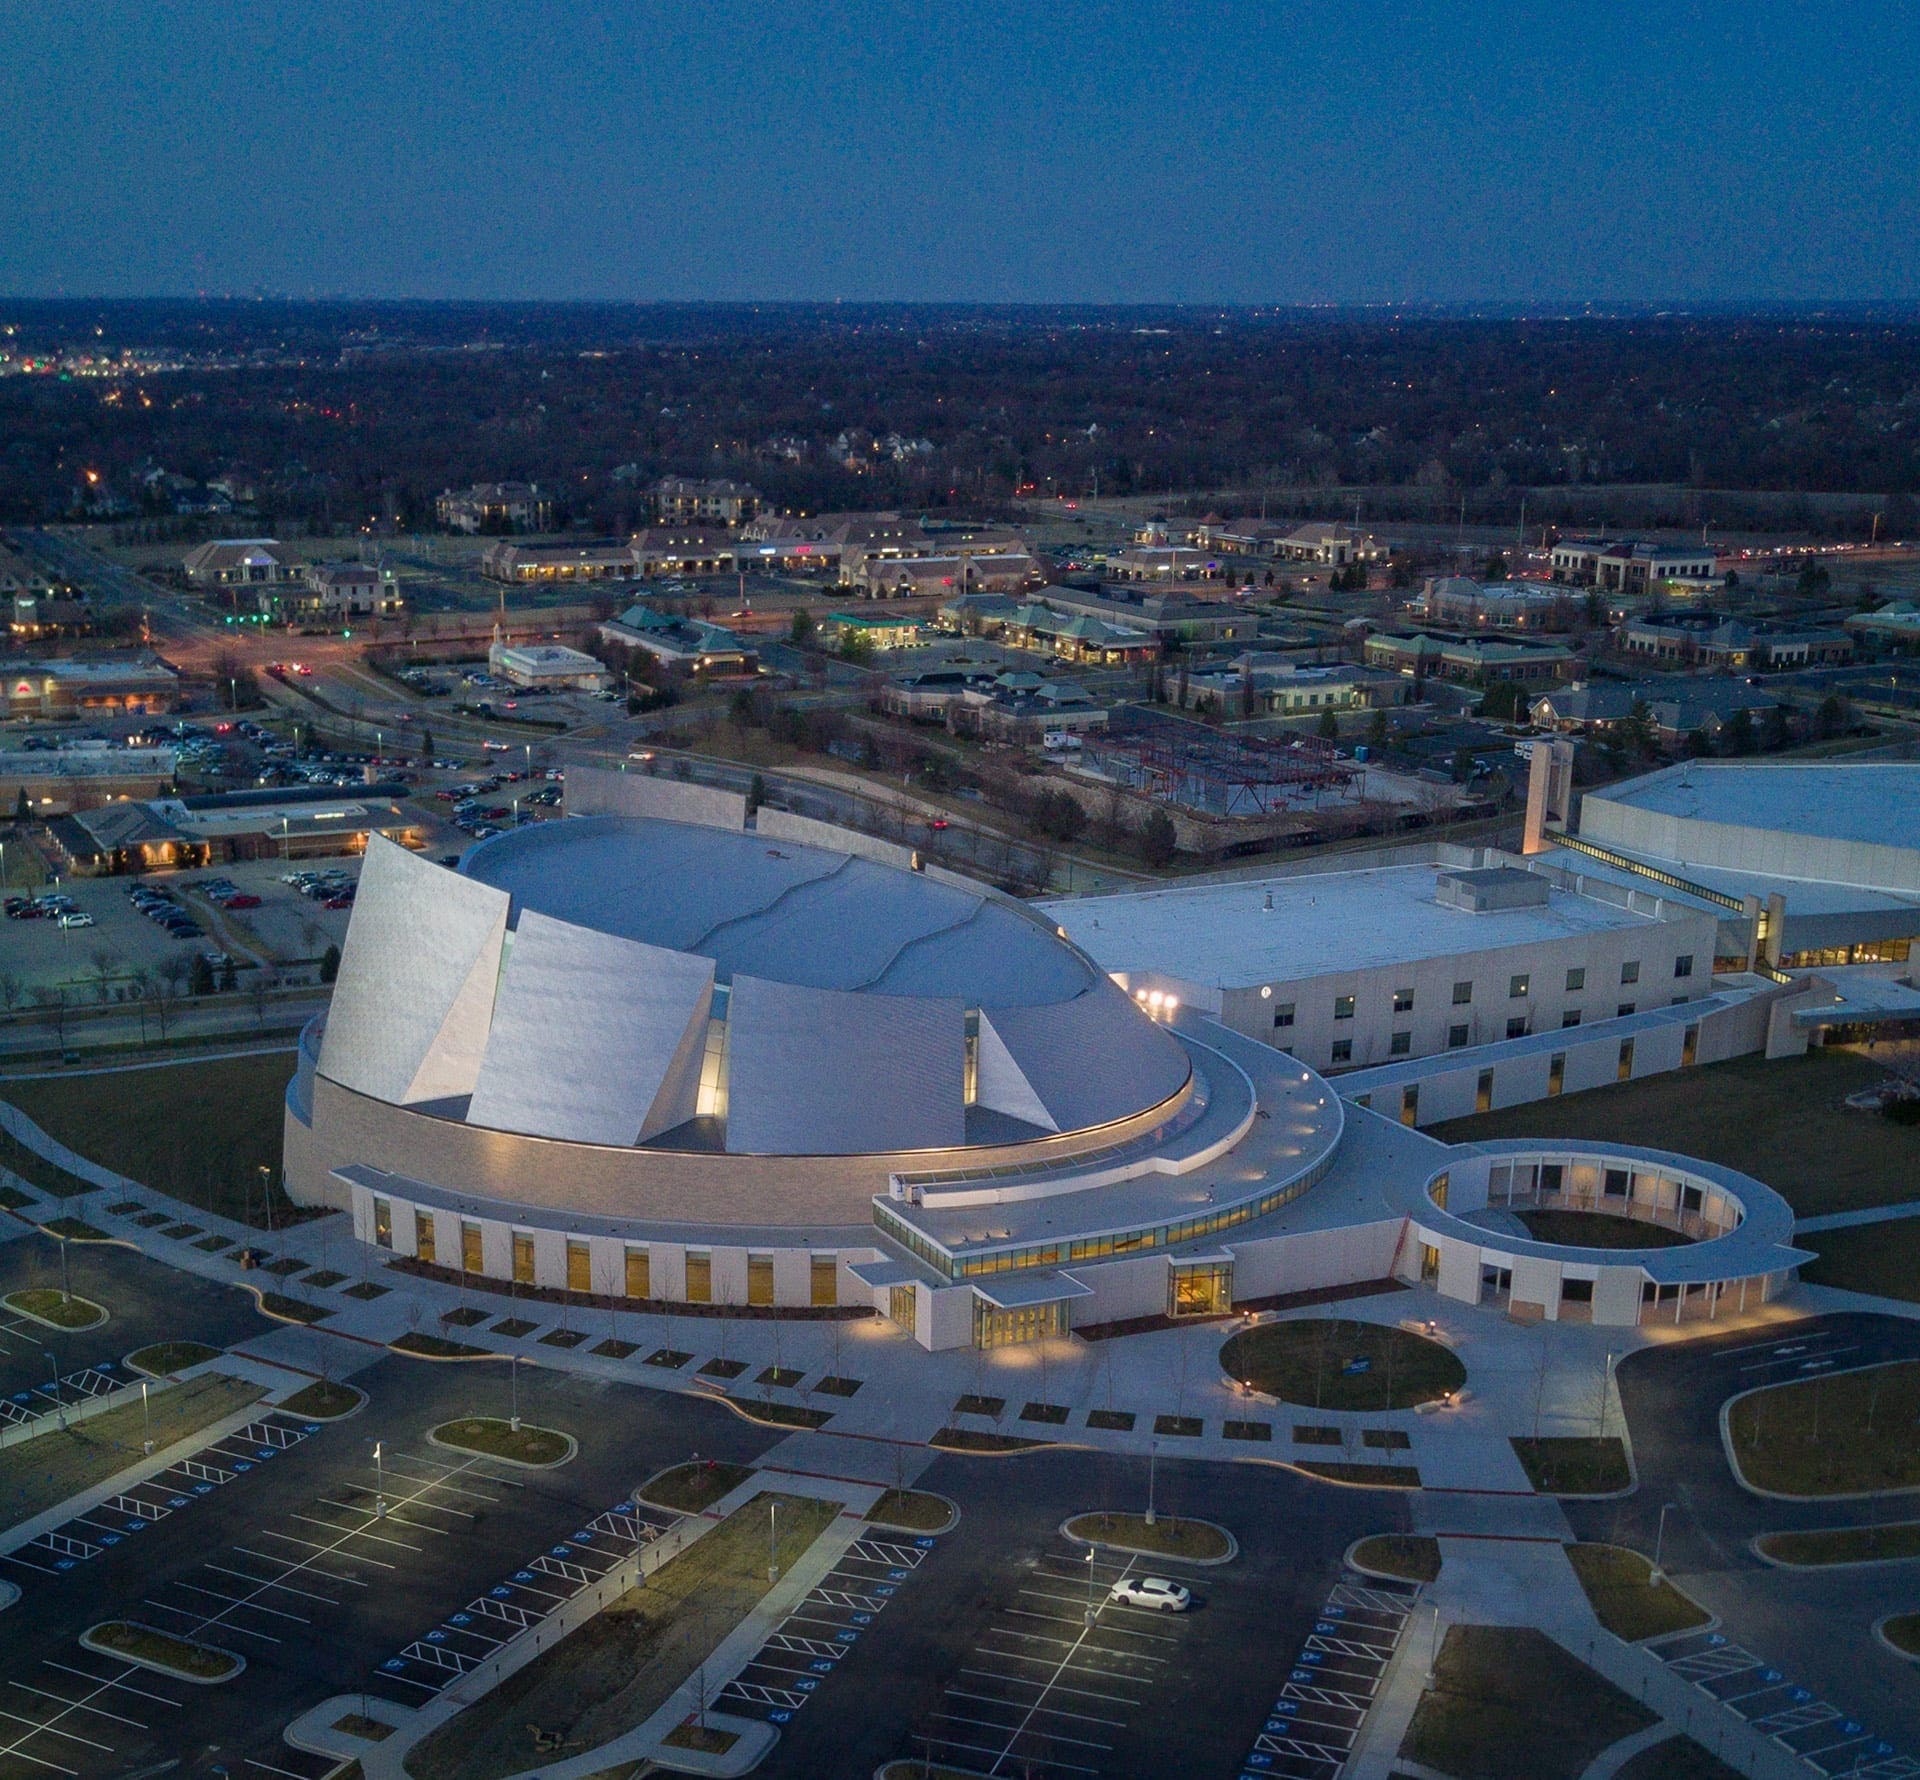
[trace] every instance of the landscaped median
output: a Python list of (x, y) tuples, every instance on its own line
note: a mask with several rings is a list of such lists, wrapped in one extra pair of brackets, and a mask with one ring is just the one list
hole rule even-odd
[(55, 1288), (30, 1288), (7, 1294), (3, 1301), (6, 1308), (43, 1325), (65, 1332), (83, 1331), (97, 1327), (108, 1320), (109, 1313), (104, 1306), (76, 1294), (68, 1295)]
[(245, 1660), (233, 1651), (183, 1638), (131, 1620), (110, 1620), (96, 1625), (81, 1634), (80, 1643), (93, 1652), (131, 1662), (140, 1667), (200, 1685), (214, 1685), (233, 1679), (246, 1667)]
[(840, 1515), (837, 1501), (762, 1493), (733, 1512), (627, 1593), (424, 1738), (405, 1758), (413, 1780), (497, 1780), (595, 1751), (645, 1724), (694, 1675), (709, 1653), (770, 1592), (769, 1555), (784, 1577)]
[(465, 1417), (440, 1424), (429, 1432), (428, 1441), (435, 1446), (480, 1455), (515, 1466), (530, 1468), (551, 1468), (569, 1461), (578, 1450), (574, 1437), (558, 1430), (491, 1417)]
[(210, 1372), (152, 1393), (148, 1406), (134, 1399), (62, 1430), (53, 1416), (43, 1417), (43, 1431), (0, 1453), (0, 1502), (6, 1505), (8, 1525), (17, 1525), (139, 1463), (149, 1428), (156, 1453), (257, 1402), (265, 1393), (258, 1383)]
[(932, 1492), (902, 1488), (892, 1488), (885, 1491), (866, 1512), (866, 1521), (877, 1526), (916, 1533), (943, 1534), (957, 1524), (960, 1514), (958, 1506), (947, 1497)]
[(691, 1461), (662, 1470), (646, 1480), (637, 1491), (638, 1500), (684, 1514), (703, 1512), (750, 1478), (752, 1473), (749, 1467), (713, 1459)]
[(1908, 1521), (1877, 1525), (1769, 1533), (1752, 1541), (1755, 1552), (1768, 1562), (1787, 1568), (1811, 1568), (1896, 1561), (1920, 1557), (1920, 1522)]
[(1442, 1558), (1437, 1539), (1432, 1536), (1389, 1534), (1371, 1536), (1357, 1541), (1347, 1554), (1347, 1561), (1363, 1573), (1420, 1583), (1433, 1582), (1441, 1572)]
[(1887, 1645), (1901, 1655), (1920, 1661), (1920, 1612), (1893, 1615), (1881, 1620), (1875, 1627), (1876, 1634)]
[(286, 1413), (307, 1419), (325, 1421), (343, 1418), (354, 1413), (368, 1401), (366, 1393), (355, 1387), (321, 1378), (306, 1386), (276, 1406)]
[(1920, 1361), (1904, 1360), (1757, 1389), (1732, 1399), (1722, 1411), (1722, 1431), (1728, 1457), (1741, 1483), (1757, 1493), (1799, 1498), (1838, 1497), (1920, 1489), (1920, 1443), (1912, 1435), (1920, 1414)]
[(1631, 1549), (1605, 1544), (1573, 1544), (1566, 1547), (1567, 1557), (1600, 1623), (1608, 1631), (1630, 1644), (1708, 1625), (1712, 1616), (1663, 1577), (1655, 1582), (1650, 1561)]
[(1210, 1565), (1228, 1563), (1238, 1552), (1237, 1542), (1228, 1530), (1205, 1520), (1156, 1516), (1150, 1523), (1143, 1513), (1089, 1512), (1070, 1518), (1060, 1529), (1067, 1538), (1082, 1543), (1148, 1556), (1175, 1558), (1188, 1563)]
[(1544, 1494), (1570, 1496), (1604, 1496), (1625, 1493), (1633, 1487), (1633, 1479), (1624, 1443), (1619, 1438), (1570, 1436), (1515, 1437), (1510, 1442), (1536, 1491)]
[(133, 1371), (153, 1377), (162, 1377), (174, 1375), (217, 1358), (222, 1350), (195, 1341), (179, 1340), (151, 1344), (126, 1356), (126, 1364)]

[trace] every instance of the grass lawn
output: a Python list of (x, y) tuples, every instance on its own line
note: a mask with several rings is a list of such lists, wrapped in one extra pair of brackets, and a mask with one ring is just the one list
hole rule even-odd
[(65, 1330), (82, 1330), (94, 1327), (107, 1320), (108, 1313), (104, 1307), (76, 1294), (64, 1298), (58, 1288), (30, 1288), (8, 1294), (4, 1301), (8, 1308), (24, 1312)]
[(1676, 1735), (1653, 1745), (1633, 1757), (1617, 1771), (1616, 1780), (1741, 1780), (1740, 1770), (1727, 1765), (1700, 1744), (1685, 1736)]
[(646, 1500), (682, 1513), (703, 1512), (753, 1475), (749, 1467), (716, 1460), (684, 1463), (662, 1471), (642, 1484), (639, 1494)]
[(1228, 1375), (1282, 1401), (1335, 1411), (1380, 1411), (1404, 1409), (1445, 1395), (1465, 1383), (1465, 1367), (1445, 1346), (1392, 1326), (1334, 1318), (1311, 1318), (1262, 1324), (1231, 1337), (1220, 1350), (1220, 1364)]
[(1093, 1543), (1189, 1560), (1220, 1560), (1229, 1556), (1234, 1547), (1226, 1531), (1207, 1521), (1158, 1516), (1150, 1526), (1140, 1514), (1099, 1512), (1077, 1515), (1066, 1524), (1067, 1535)]
[(282, 1320), (306, 1324), (317, 1323), (331, 1314), (330, 1310), (284, 1294), (271, 1291), (261, 1291), (259, 1301), (263, 1313)]
[(1920, 1487), (1920, 1443), (1912, 1434), (1920, 1415), (1920, 1361), (1902, 1361), (1826, 1377), (1773, 1386), (1739, 1399), (1727, 1417), (1731, 1447), (1739, 1474), (1752, 1486), (1786, 1495), (1814, 1497)]
[(908, 1489), (887, 1489), (865, 1515), (868, 1522), (920, 1533), (943, 1533), (953, 1523), (954, 1508), (946, 1499), (932, 1493)]
[(768, 1591), (769, 1502), (778, 1504), (776, 1560), (783, 1576), (839, 1514), (838, 1503), (762, 1493), (650, 1576), (645, 1586), (629, 1592), (424, 1739), (408, 1757), (407, 1770), (419, 1780), (494, 1780), (591, 1751), (644, 1721), (692, 1674), (704, 1657)]
[(1442, 1561), (1437, 1539), (1422, 1535), (1376, 1535), (1360, 1541), (1352, 1551), (1353, 1561), (1369, 1570), (1415, 1582), (1431, 1582), (1439, 1576)]
[(1880, 1629), (1884, 1637), (1906, 1656), (1920, 1658), (1920, 1613), (1909, 1613), (1892, 1617), (1882, 1622)]
[(390, 1344), (392, 1350), (430, 1359), (455, 1359), (487, 1355), (488, 1350), (436, 1335), (411, 1331), (402, 1335)]
[(440, 1424), (431, 1431), (432, 1438), (447, 1445), (528, 1466), (545, 1467), (559, 1464), (571, 1455), (573, 1448), (569, 1438), (559, 1431), (524, 1423), (516, 1430), (506, 1418), (466, 1417)]
[(1574, 1544), (1567, 1547), (1568, 1558), (1602, 1626), (1628, 1643), (1685, 1630), (1705, 1624), (1711, 1616), (1665, 1579), (1653, 1586), (1650, 1561), (1628, 1548), (1602, 1544)]
[(1603, 1495), (1627, 1489), (1632, 1481), (1622, 1440), (1611, 1437), (1512, 1437), (1512, 1445), (1536, 1490), (1546, 1494)]
[[(7, 1082), (0, 1094), (66, 1147), (124, 1176), (199, 1208), (252, 1223), (264, 1223), (259, 1165), (273, 1169), (273, 1211), (276, 1225), (310, 1215), (293, 1207), (278, 1187), (285, 1091), (295, 1066), (290, 1051), (68, 1078)], [(75, 1181), (65, 1191), (87, 1190)]]
[[(0, 1524), (16, 1525), (101, 1482), (140, 1460), (145, 1423), (142, 1404), (135, 1401), (60, 1429), (54, 1417), (45, 1418), (42, 1433), (0, 1452)], [(151, 1395), (149, 1408), (156, 1451), (197, 1434), (210, 1425), (256, 1402), (264, 1393), (259, 1384), (210, 1373)]]
[(1811, 1283), (1911, 1301), (1920, 1301), (1920, 1216), (1794, 1236), (1794, 1246), (1814, 1251), (1819, 1258), (1801, 1269), (1800, 1278)]
[(1558, 1245), (1620, 1250), (1652, 1249), (1687, 1245), (1693, 1239), (1683, 1232), (1630, 1217), (1601, 1212), (1587, 1212), (1558, 1209), (1517, 1209), (1516, 1214), (1535, 1240)]
[(1387, 1488), (1416, 1489), (1420, 1488), (1420, 1476), (1416, 1467), (1403, 1465), (1356, 1463), (1337, 1461), (1295, 1460), (1295, 1468), (1306, 1474), (1334, 1482)]
[(322, 1420), (337, 1418), (348, 1413), (365, 1400), (365, 1394), (355, 1387), (327, 1380), (317, 1380), (283, 1402), (279, 1407), (291, 1415)]
[(743, 1397), (729, 1399), (746, 1419), (769, 1425), (815, 1429), (823, 1426), (832, 1419), (832, 1412), (815, 1408), (795, 1406)]
[(1852, 1563), (1890, 1561), (1920, 1557), (1920, 1522), (1907, 1521), (1880, 1525), (1771, 1533), (1757, 1540), (1758, 1549), (1776, 1562), (1792, 1566), (1815, 1567)]
[(106, 1233), (96, 1226), (76, 1216), (66, 1215), (47, 1220), (41, 1227), (48, 1234), (58, 1238), (82, 1242), (107, 1241)]
[(690, 1719), (677, 1726), (662, 1739), (663, 1746), (689, 1750), (704, 1754), (719, 1755), (727, 1753), (739, 1741), (737, 1733), (698, 1723)]
[(383, 1741), (393, 1734), (395, 1727), (380, 1720), (350, 1712), (332, 1723), (331, 1728), (344, 1734), (368, 1741), (378, 1742)]
[(1799, 1215), (1808, 1216), (1914, 1199), (1920, 1176), (1920, 1130), (1844, 1107), (1845, 1096), (1885, 1080), (1884, 1069), (1851, 1052), (1835, 1049), (1777, 1061), (1745, 1057), (1441, 1123), (1428, 1129), (1440, 1141), (1456, 1143), (1500, 1138), (1567, 1137), (1657, 1146), (1720, 1163), (1759, 1178), (1783, 1194)]
[(1435, 1667), (1435, 1685), (1423, 1695), (1401, 1746), (1400, 1755), (1463, 1780), (1577, 1780), (1601, 1749), (1656, 1722), (1656, 1716), (1535, 1629), (1455, 1625), (1446, 1632)]
[(945, 1427), (936, 1431), (927, 1444), (933, 1447), (954, 1452), (981, 1454), (1008, 1454), (1051, 1445), (1048, 1441), (974, 1430)]
[(195, 1341), (181, 1340), (153, 1344), (127, 1356), (128, 1365), (138, 1370), (157, 1375), (176, 1373), (218, 1357), (220, 1350)]
[(202, 1681), (224, 1679), (240, 1669), (239, 1659), (228, 1651), (192, 1642), (146, 1626), (126, 1621), (108, 1621), (90, 1628), (88, 1636), (92, 1643), (148, 1661)]

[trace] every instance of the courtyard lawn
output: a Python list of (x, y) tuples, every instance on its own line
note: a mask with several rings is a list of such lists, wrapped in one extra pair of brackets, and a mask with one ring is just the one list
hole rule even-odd
[(1794, 1246), (1816, 1252), (1818, 1259), (1801, 1269), (1800, 1278), (1807, 1282), (1920, 1303), (1920, 1216), (1883, 1222), (1794, 1236)]
[(1920, 1416), (1920, 1361), (1902, 1361), (1762, 1389), (1735, 1401), (1727, 1419), (1733, 1460), (1744, 1481), (1756, 1488), (1790, 1496), (1821, 1497), (1920, 1487), (1920, 1448), (1913, 1431)]
[(1452, 1143), (1508, 1138), (1559, 1137), (1654, 1145), (1738, 1169), (1777, 1189), (1802, 1217), (1920, 1198), (1920, 1129), (1844, 1107), (1845, 1096), (1886, 1080), (1886, 1070), (1853, 1053), (1837, 1049), (1771, 1061), (1755, 1056), (1659, 1075), (1430, 1126), (1430, 1135)]
[(1465, 1384), (1466, 1372), (1460, 1360), (1444, 1345), (1392, 1326), (1343, 1319), (1314, 1317), (1259, 1325), (1231, 1337), (1219, 1352), (1224, 1372), (1258, 1391), (1291, 1403), (1330, 1411), (1383, 1411), (1405, 1409), (1443, 1396)]
[(1368, 1570), (1414, 1582), (1432, 1582), (1440, 1573), (1442, 1561), (1437, 1539), (1431, 1536), (1390, 1534), (1371, 1536), (1357, 1543), (1352, 1553), (1352, 1562)]
[[(0, 1082), (0, 1095), (69, 1149), (126, 1177), (200, 1209), (257, 1224), (264, 1223), (259, 1165), (272, 1169), (275, 1223), (306, 1215), (295, 1210), (279, 1190), (284, 1092), (294, 1070), (294, 1054), (289, 1051), (70, 1077)], [(93, 1189), (73, 1176), (50, 1189), (69, 1195)], [(40, 1178), (29, 1168), (19, 1169), (30, 1179)]]
[(1780, 1564), (1796, 1567), (1815, 1567), (1866, 1562), (1905, 1560), (1920, 1557), (1920, 1522), (1908, 1521), (1854, 1527), (1778, 1532), (1761, 1536), (1755, 1543), (1762, 1554)]
[(608, 1607), (430, 1734), (408, 1756), (407, 1769), (418, 1780), (494, 1780), (586, 1753), (641, 1724), (694, 1672), (705, 1656), (769, 1590), (769, 1504), (778, 1504), (776, 1561), (783, 1576), (838, 1516), (839, 1503), (765, 1493), (756, 1497)]
[(1558, 1436), (1536, 1437), (1514, 1436), (1510, 1442), (1536, 1490), (1544, 1494), (1604, 1495), (1626, 1490), (1633, 1481), (1622, 1440), (1612, 1437)]
[(1401, 1746), (1401, 1756), (1461, 1780), (1576, 1780), (1603, 1748), (1656, 1722), (1657, 1716), (1533, 1628), (1455, 1626), (1447, 1630), (1435, 1667), (1435, 1684), (1423, 1695)]
[(1632, 1218), (1602, 1212), (1593, 1213), (1560, 1209), (1518, 1208), (1516, 1214), (1535, 1240), (1551, 1244), (1618, 1250), (1649, 1249), (1682, 1246), (1695, 1239), (1681, 1231)]

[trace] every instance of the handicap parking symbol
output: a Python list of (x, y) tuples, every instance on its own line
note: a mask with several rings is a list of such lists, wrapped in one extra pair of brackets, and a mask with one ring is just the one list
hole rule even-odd
[(200, 1495), (211, 1493), (213, 1485), (205, 1483), (201, 1483), (193, 1486), (194, 1493)]
[(55, 1568), (63, 1571), (70, 1570), (75, 1567), (75, 1560), (62, 1558), (56, 1561)]
[(448, 1623), (455, 1626), (464, 1626), (471, 1623), (471, 1615), (463, 1612), (450, 1616)]
[(187, 1497), (180, 1496), (168, 1497), (167, 1506), (171, 1509), (180, 1509), (190, 1504)]
[(247, 1461), (235, 1460), (233, 1466), (234, 1471), (241, 1473), (248, 1472), (254, 1467)]
[(620, 1514), (633, 1514), (636, 1510), (636, 1503), (628, 1501), (616, 1505), (612, 1512)]
[(914, 1543), (917, 1549), (932, 1549), (936, 1542), (932, 1537), (920, 1537), (915, 1539)]
[(1312, 1679), (1310, 1671), (1302, 1669), (1296, 1669), (1290, 1672), (1289, 1680), (1296, 1682), (1305, 1682)]
[(510, 1597), (513, 1591), (507, 1585), (497, 1585), (489, 1591), (491, 1598), (502, 1599)]
[(447, 1634), (443, 1631), (437, 1628), (425, 1634), (425, 1641), (434, 1642), (444, 1642)]
[(381, 1666), (385, 1672), (402, 1672), (408, 1666), (403, 1659), (396, 1657), (387, 1659)]
[(796, 1679), (795, 1684), (796, 1691), (809, 1692), (817, 1688), (819, 1684), (816, 1680), (803, 1677)]
[(121, 1536), (113, 1534), (101, 1534), (101, 1544), (108, 1546), (116, 1545), (121, 1542)]
[(145, 1523), (138, 1519), (124, 1523), (124, 1531), (130, 1533), (137, 1533), (144, 1530)]
[(552, 1548), (550, 1555), (561, 1558), (572, 1555), (572, 1547), (563, 1543)]
[(307, 1435), (312, 1435), (317, 1434), (320, 1430), (320, 1424), (316, 1423), (308, 1423), (303, 1426), (303, 1433)]
[(862, 1613), (853, 1615), (855, 1625), (863, 1626), (872, 1624), (873, 1617), (871, 1614)]
[(907, 1579), (908, 1572), (904, 1570), (891, 1570), (887, 1573), (889, 1580), (897, 1582)]
[(535, 1579), (532, 1571), (522, 1570), (514, 1574), (512, 1580), (523, 1583), (530, 1583)]
[(896, 1592), (894, 1587), (887, 1585), (875, 1586), (874, 1593), (877, 1597), (886, 1598), (890, 1597)]
[(791, 1710), (779, 1709), (768, 1713), (769, 1721), (778, 1724), (784, 1724), (791, 1721), (792, 1715)]
[(812, 1671), (823, 1674), (832, 1672), (835, 1665), (832, 1661), (823, 1659), (811, 1661), (810, 1666)]

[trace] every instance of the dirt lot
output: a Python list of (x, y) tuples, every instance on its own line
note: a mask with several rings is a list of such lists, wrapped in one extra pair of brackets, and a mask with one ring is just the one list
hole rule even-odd
[(1853, 1051), (1831, 1050), (1770, 1062), (1754, 1056), (1437, 1124), (1430, 1133), (1445, 1142), (1534, 1137), (1568, 1137), (1660, 1147), (1710, 1160), (1752, 1175), (1782, 1193), (1800, 1216), (1811, 1216), (1903, 1201), (1920, 1196), (1920, 1130), (1844, 1107), (1845, 1096), (1886, 1079), (1882, 1068)]

